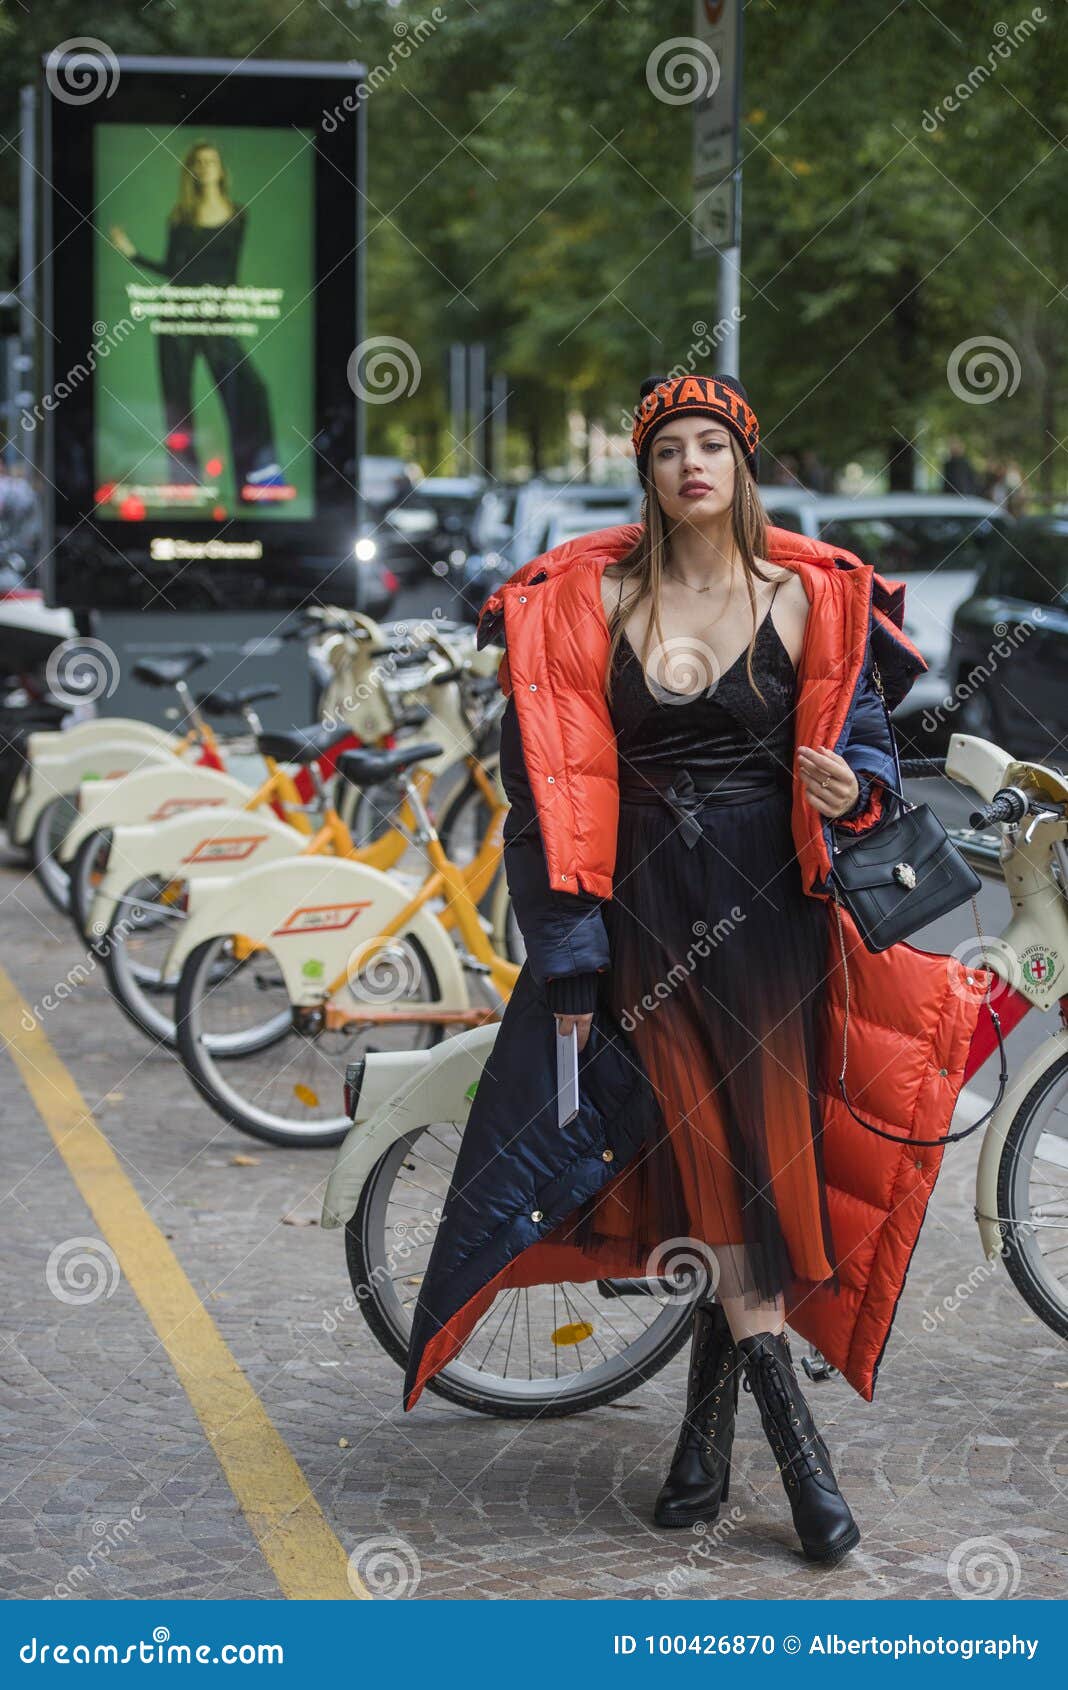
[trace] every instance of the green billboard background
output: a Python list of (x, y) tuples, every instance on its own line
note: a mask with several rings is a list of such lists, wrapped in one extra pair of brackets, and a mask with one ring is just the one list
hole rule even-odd
[[(95, 131), (95, 431), (94, 454), (97, 515), (118, 520), (176, 518), (217, 523), (250, 518), (289, 520), (315, 516), (314, 454), (314, 152), (307, 131), (218, 125), (171, 128), (102, 123)], [(198, 267), (186, 265), (176, 283), (120, 251), (110, 236), (116, 225), (144, 258), (160, 264), (166, 257), (185, 159), (198, 142), (218, 149), (233, 204), (244, 208), (243, 235), (228, 242), (223, 231), (185, 231), (211, 248), (199, 265), (217, 272), (211, 285), (197, 281)], [(189, 416), (188, 428), (174, 427), (178, 413)]]

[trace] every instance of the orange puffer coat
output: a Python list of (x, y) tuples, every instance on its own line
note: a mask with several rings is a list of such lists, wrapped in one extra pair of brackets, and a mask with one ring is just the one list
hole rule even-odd
[[(499, 684), (515, 700), (525, 765), (540, 827), (549, 886), (554, 893), (611, 898), (619, 806), (616, 740), (603, 688), (610, 636), (599, 589), (603, 569), (631, 549), (641, 529), (628, 525), (596, 533), (532, 560), (486, 601), (480, 617), (480, 642), (505, 637)], [(838, 1091), (843, 1036), (844, 986), (836, 925), (828, 902), (827, 994), (818, 1061), (828, 1205), (842, 1288), (811, 1291), (786, 1313), (792, 1327), (821, 1350), (862, 1396), (869, 1398), (944, 1151), (888, 1142), (865, 1131), (848, 1113)], [(987, 972), (900, 942), (881, 954), (869, 953), (843, 909), (850, 992), (848, 1087), (855, 1109), (892, 1134), (932, 1139), (948, 1131), (989, 978)], [(871, 705), (869, 651), (876, 653), (888, 705), (893, 709), (926, 664), (902, 631), (905, 590), (838, 548), (772, 526), (766, 539), (769, 560), (798, 570), (811, 606), (796, 674), (796, 743), (856, 751), (855, 717)], [(580, 1253), (530, 1234), (500, 1250), (495, 1273), (476, 1265), (460, 1230), (465, 1224), (457, 1203), (438, 1237), (423, 1286), (409, 1355), (406, 1406), (411, 1407), (426, 1380), (457, 1352), (496, 1293), (509, 1287), (583, 1278)], [(791, 826), (806, 893), (826, 900), (834, 826), (809, 804), (795, 766)], [(508, 1185), (514, 1133), (504, 1130), (509, 1074), (496, 1074), (477, 1094), (468, 1133), (502, 1132), (498, 1190)], [(854, 757), (855, 767), (886, 768), (888, 734)], [(865, 812), (844, 826), (860, 830), (880, 817), (881, 798), (875, 786)], [(561, 1170), (538, 1166), (539, 1191)], [(511, 1049), (503, 1026), (497, 1042)], [(584, 1277), (604, 1275), (603, 1262)]]

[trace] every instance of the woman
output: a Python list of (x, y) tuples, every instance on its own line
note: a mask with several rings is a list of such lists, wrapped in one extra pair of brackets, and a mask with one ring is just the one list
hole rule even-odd
[[(412, 1330), (406, 1407), (504, 1286), (639, 1274), (664, 1240), (707, 1261), (711, 1286), (696, 1308), (685, 1416), (653, 1517), (664, 1527), (714, 1520), (727, 1490), (739, 1378), (747, 1379), (778, 1464), (806, 1556), (834, 1563), (860, 1540), (792, 1367), (784, 1320), (819, 1344), (862, 1394), (870, 1395), (941, 1152), (878, 1144), (827, 1093), (839, 1012), (826, 879), (836, 841), (877, 821), (893, 766), (890, 727), (870, 675), (869, 649), (877, 644), (887, 697), (903, 697), (924, 662), (900, 632), (904, 595), (878, 583), (888, 615), (874, 606), (874, 572), (826, 546), (765, 526), (756, 489), (758, 423), (742, 387), (725, 376), (646, 382), (632, 435), (645, 496), (642, 528), (608, 531), (529, 564), (483, 607), (480, 639), (506, 634), (501, 769), (511, 804), (504, 835), (509, 888), (528, 954), (469, 1118)], [(866, 961), (851, 931), (850, 980), (869, 1017), (880, 994), (900, 990), (901, 1067), (864, 1101), (905, 1136), (922, 1104), (925, 1126), (951, 1114), (980, 1000), (946, 992), (946, 960), (900, 946)], [(598, 1004), (624, 1028), (658, 1103), (632, 1154), (635, 1102), (608, 1119), (602, 1179), (588, 1142), (555, 1140), (539, 1111), (541, 1033), (532, 1013), (533, 992), (563, 1032), (575, 1027), (584, 1050)], [(854, 1096), (891, 1066), (873, 1034), (849, 1067)], [(826, 1178), (825, 1126), (834, 1132), (834, 1180)], [(529, 1119), (517, 1129), (516, 1097)]]
[[(284, 496), (284, 476), (277, 459), (268, 391), (240, 339), (235, 334), (181, 331), (156, 335), (166, 426), (166, 443), (179, 479), (199, 481), (201, 473), (194, 433), (193, 372), (197, 355), (203, 356), (225, 411), (231, 440), (236, 486), (243, 501), (252, 502)], [(248, 211), (234, 202), (219, 149), (206, 141), (189, 148), (180, 168), (178, 197), (168, 219), (166, 252), (162, 262), (143, 255), (121, 226), (111, 228), (111, 241), (126, 258), (177, 286), (225, 289), (237, 284)]]

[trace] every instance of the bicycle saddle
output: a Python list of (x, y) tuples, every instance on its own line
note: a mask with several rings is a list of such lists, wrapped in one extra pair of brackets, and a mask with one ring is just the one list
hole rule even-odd
[(412, 745), (387, 750), (370, 747), (355, 748), (342, 753), (337, 760), (337, 774), (356, 787), (368, 787), (381, 783), (391, 776), (442, 754), (443, 747), (434, 742), (419, 742)]
[(197, 705), (208, 715), (220, 717), (241, 715), (243, 710), (259, 702), (279, 696), (281, 689), (280, 684), (267, 684), (232, 691), (216, 690), (197, 695)]
[(209, 659), (212, 654), (210, 648), (203, 646), (194, 646), (171, 657), (154, 659), (146, 658), (138, 660), (133, 666), (132, 673), (134, 677), (150, 687), (168, 688), (176, 685)]
[(348, 724), (328, 725), (318, 723), (303, 729), (294, 729), (286, 732), (268, 731), (257, 735), (256, 742), (261, 754), (278, 762), (308, 764), (317, 760), (342, 740), (351, 735), (352, 730)]

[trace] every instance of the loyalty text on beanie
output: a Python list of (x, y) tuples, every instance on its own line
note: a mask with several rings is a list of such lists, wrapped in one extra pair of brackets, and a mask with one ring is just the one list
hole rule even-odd
[(752, 474), (757, 478), (759, 462), (759, 425), (744, 388), (735, 378), (723, 375), (650, 378), (642, 384), (640, 401), (634, 412), (632, 443), (639, 468), (645, 473), (652, 437), (665, 421), (678, 415), (701, 414), (712, 416), (723, 422), (738, 438)]

